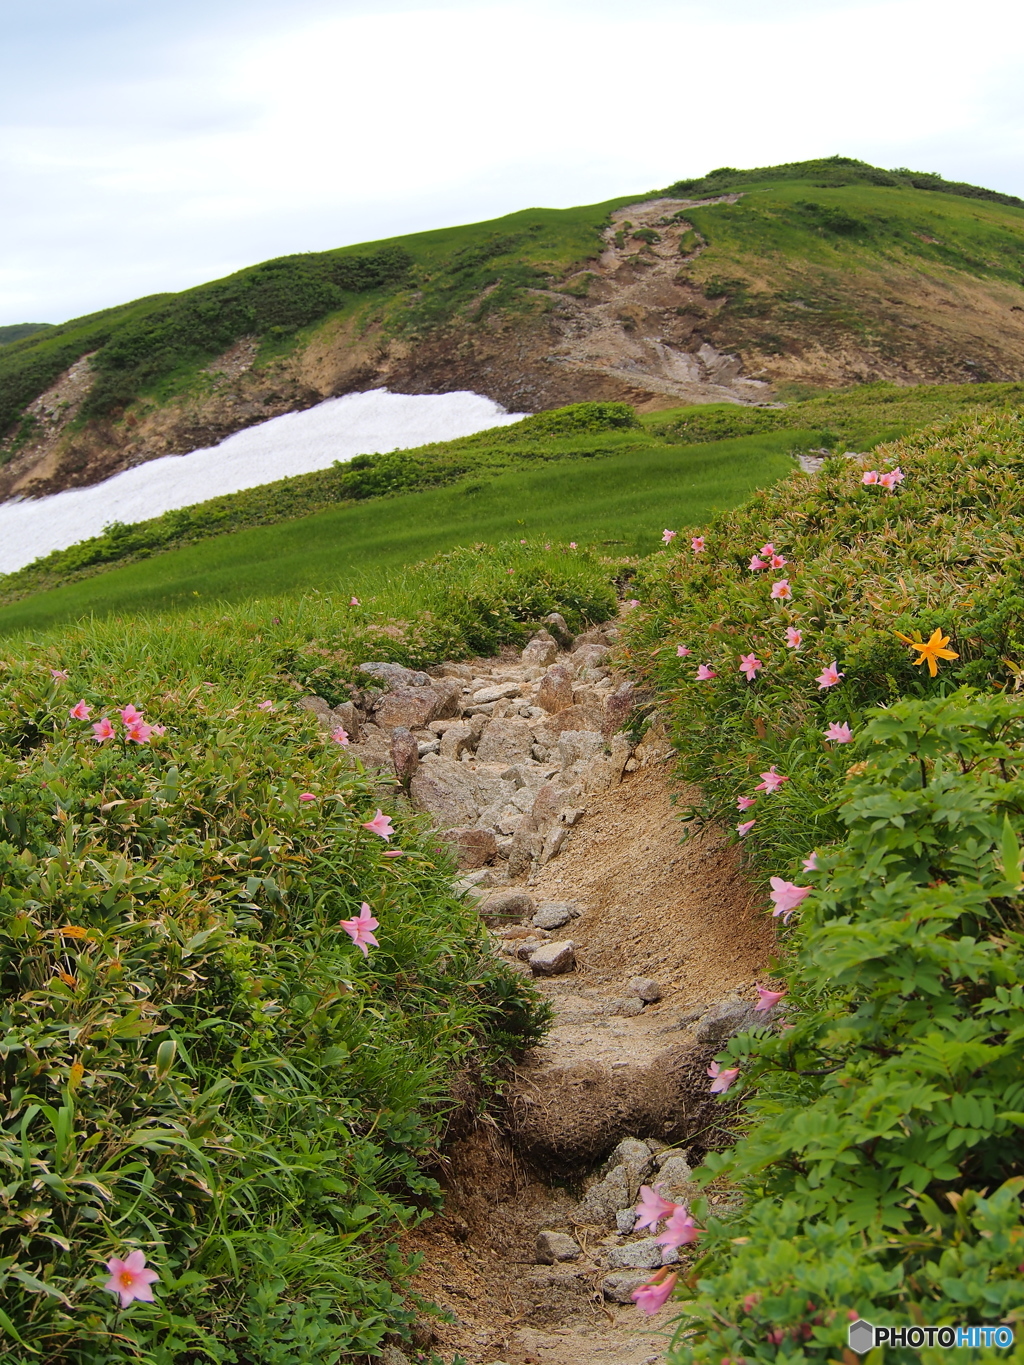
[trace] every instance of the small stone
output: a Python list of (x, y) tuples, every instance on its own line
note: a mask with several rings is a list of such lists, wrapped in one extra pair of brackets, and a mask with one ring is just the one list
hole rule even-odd
[(337, 704), (332, 710), (332, 729), (339, 725), (345, 730), (350, 742), (354, 744), (359, 742), (361, 735), (361, 717), (353, 703), (349, 701)]
[(634, 996), (620, 1001), (618, 1007), (614, 1012), (618, 1015), (624, 1017), (634, 1017), (638, 1016), (643, 1012), (644, 1006), (643, 1002), (638, 998)]
[(420, 762), (419, 744), (408, 728), (397, 726), (391, 732), (390, 754), (396, 777), (406, 791)]
[(460, 868), (479, 869), (492, 860), (496, 855), (497, 851), (495, 834), (492, 830), (477, 828), (456, 828), (446, 831), (446, 839), (450, 840), (456, 852)]
[(438, 754), (440, 747), (440, 739), (428, 740), (421, 741), (418, 745), (418, 753), (420, 760), (429, 755)]
[(721, 1043), (759, 1021), (753, 1003), (736, 999), (724, 999), (715, 1003), (703, 1014), (697, 1026), (695, 1037), (698, 1043)]
[(534, 899), (527, 892), (520, 890), (497, 891), (489, 896), (480, 909), (480, 913), (488, 922), (524, 917), (531, 914), (535, 907)]
[(357, 671), (368, 675), (384, 685), (390, 690), (405, 688), (422, 688), (430, 686), (432, 679), (425, 673), (409, 669), (393, 662), (368, 662), (359, 665)]
[(576, 964), (574, 944), (571, 940), (547, 943), (529, 957), (529, 963), (535, 975), (556, 975), (565, 973), (574, 969)]
[(662, 989), (658, 982), (651, 978), (635, 977), (629, 981), (627, 989), (646, 1003), (652, 1003), (662, 1000)]
[(531, 726), (527, 719), (493, 719), (483, 732), (477, 750), (477, 757), (480, 762), (514, 765), (529, 762), (533, 740)]
[(473, 675), (471, 670), (468, 665), (451, 662), (444, 662), (440, 668), (441, 675), (470, 681)]
[(626, 1171), (630, 1198), (629, 1202), (635, 1201), (640, 1186), (653, 1168), (653, 1161), (646, 1143), (634, 1137), (627, 1137), (620, 1141), (609, 1156), (606, 1163), (607, 1168), (621, 1168)]
[(441, 717), (446, 697), (431, 687), (396, 688), (384, 694), (376, 705), (375, 718), (377, 724), (388, 729), (400, 726), (409, 729), (425, 728), (430, 721)]
[(571, 920), (580, 916), (581, 912), (575, 903), (551, 902), (545, 902), (539, 906), (532, 919), (532, 923), (537, 927), (549, 930), (561, 927)]
[(511, 940), (512, 945), (508, 951), (520, 961), (529, 961), (534, 953), (546, 945), (544, 941), (547, 936), (541, 931), (535, 931), (534, 935), (524, 940)]
[(663, 1262), (663, 1249), (652, 1236), (623, 1246), (611, 1248), (607, 1254), (607, 1264), (611, 1269), (651, 1269), (660, 1268)]
[(624, 767), (624, 771), (630, 773), (637, 771), (639, 764), (636, 759), (631, 757), (626, 763)]
[(550, 668), (541, 680), (536, 697), (537, 706), (549, 713), (556, 713), (573, 705), (573, 693), (572, 670), (565, 665), (556, 665)]
[(541, 666), (553, 662), (558, 653), (558, 644), (554, 637), (546, 630), (542, 630), (533, 636), (521, 653), (522, 662), (529, 666)]
[(469, 725), (456, 723), (449, 723), (440, 738), (440, 753), (443, 758), (456, 761), (460, 758), (463, 752), (472, 752), (475, 746), (476, 740), (472, 729)]
[(549, 630), (551, 634), (562, 648), (570, 648), (573, 642), (573, 637), (563, 616), (557, 612), (553, 612), (543, 618), (543, 623)]
[(650, 1274), (633, 1271), (620, 1271), (606, 1276), (602, 1283), (602, 1291), (605, 1298), (611, 1302), (622, 1304), (629, 1304), (633, 1302), (632, 1295), (635, 1290), (649, 1281)]
[(584, 668), (591, 669), (597, 669), (602, 667), (610, 657), (611, 652), (607, 645), (601, 644), (578, 644), (571, 656), (571, 660), (577, 671)]
[(411, 1365), (410, 1359), (402, 1350), (395, 1346), (390, 1345), (384, 1347), (380, 1360), (380, 1365)]
[(567, 826), (557, 825), (550, 829), (545, 837), (539, 860), (543, 866), (559, 853), (569, 833)]
[(616, 1227), (619, 1234), (624, 1235), (628, 1235), (632, 1233), (638, 1216), (633, 1208), (626, 1208), (618, 1211), (616, 1215)]
[(492, 703), (504, 698), (518, 697), (521, 693), (520, 683), (510, 682), (501, 684), (488, 686), (472, 694), (472, 704), (476, 706)]
[(327, 700), (318, 696), (307, 696), (300, 699), (298, 704), (300, 708), (314, 714), (322, 727), (327, 728), (332, 724), (332, 712)]
[(606, 698), (605, 705), (605, 722), (602, 728), (606, 738), (623, 729), (635, 706), (635, 685), (630, 681), (625, 681)]
[(539, 744), (534, 744), (531, 750), (531, 755), (534, 760), (540, 763), (545, 762), (549, 757), (550, 751), (546, 746)]
[(579, 1210), (582, 1221), (607, 1224), (614, 1224), (618, 1212), (634, 1203), (630, 1188), (629, 1173), (625, 1164), (612, 1169), (602, 1179), (591, 1186), (580, 1203)]
[(578, 1241), (566, 1234), (552, 1231), (542, 1230), (536, 1236), (536, 1257), (537, 1263), (546, 1265), (575, 1260), (583, 1253)]

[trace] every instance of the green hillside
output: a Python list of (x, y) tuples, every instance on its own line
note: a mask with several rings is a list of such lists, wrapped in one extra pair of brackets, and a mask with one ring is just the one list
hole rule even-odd
[(36, 323), (22, 323), (4, 326), (0, 326), (0, 347), (46, 330), (50, 324)]

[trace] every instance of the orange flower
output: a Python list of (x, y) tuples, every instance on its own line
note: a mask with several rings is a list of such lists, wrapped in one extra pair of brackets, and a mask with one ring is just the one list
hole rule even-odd
[(947, 648), (950, 637), (942, 634), (941, 630), (936, 628), (927, 642), (922, 640), (920, 632), (916, 630), (912, 638), (895, 631), (896, 636), (919, 653), (919, 657), (914, 662), (916, 666), (927, 661), (930, 677), (937, 676), (937, 661), (941, 659), (954, 660), (960, 657), (957, 653)]

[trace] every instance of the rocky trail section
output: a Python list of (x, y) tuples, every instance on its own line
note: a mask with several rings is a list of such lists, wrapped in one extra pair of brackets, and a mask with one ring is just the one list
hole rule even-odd
[(425, 1254), (417, 1292), (444, 1308), (450, 1321), (423, 1320), (415, 1349), (389, 1347), (389, 1365), (437, 1355), (478, 1365), (652, 1365), (663, 1360), (669, 1308), (649, 1321), (631, 1304), (630, 1293), (679, 1252), (662, 1252), (649, 1231), (632, 1231), (639, 1184), (658, 1182), (680, 1202), (694, 1195), (689, 1172), (707, 1147), (724, 1140), (727, 1107), (708, 1094), (707, 1064), (726, 1037), (751, 1022), (755, 980), (772, 951), (771, 923), (754, 904), (734, 847), (709, 830), (681, 842), (679, 812), (668, 770), (671, 749), (655, 715), (640, 738), (623, 728), (639, 713), (633, 685), (611, 669), (617, 626), (596, 627), (573, 640), (560, 616), (553, 616), (520, 654), (443, 666), (430, 675), (379, 662), (362, 665), (366, 683), (341, 707), (306, 698), (325, 728), (345, 727), (356, 753), (392, 792), (401, 790), (459, 852), (459, 889), (478, 904), (497, 954), (533, 981), (553, 1009), (551, 1032), (522, 1062), (507, 1093), (502, 1122), (485, 1121), (450, 1144), (441, 1161), (446, 1210), (407, 1239), (406, 1250)]

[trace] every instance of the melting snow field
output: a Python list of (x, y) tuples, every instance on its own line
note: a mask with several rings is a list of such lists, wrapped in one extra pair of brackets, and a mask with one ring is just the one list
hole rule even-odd
[(111, 522), (133, 523), (176, 509), (287, 477), (327, 468), (335, 461), (447, 440), (519, 421), (524, 414), (510, 414), (488, 398), (468, 392), (418, 396), (402, 395), (376, 390), (325, 401), (304, 411), (285, 414), (234, 434), (215, 447), (149, 461), (91, 487), (68, 490), (42, 499), (0, 503), (0, 573), (12, 572), (39, 557), (99, 534)]

